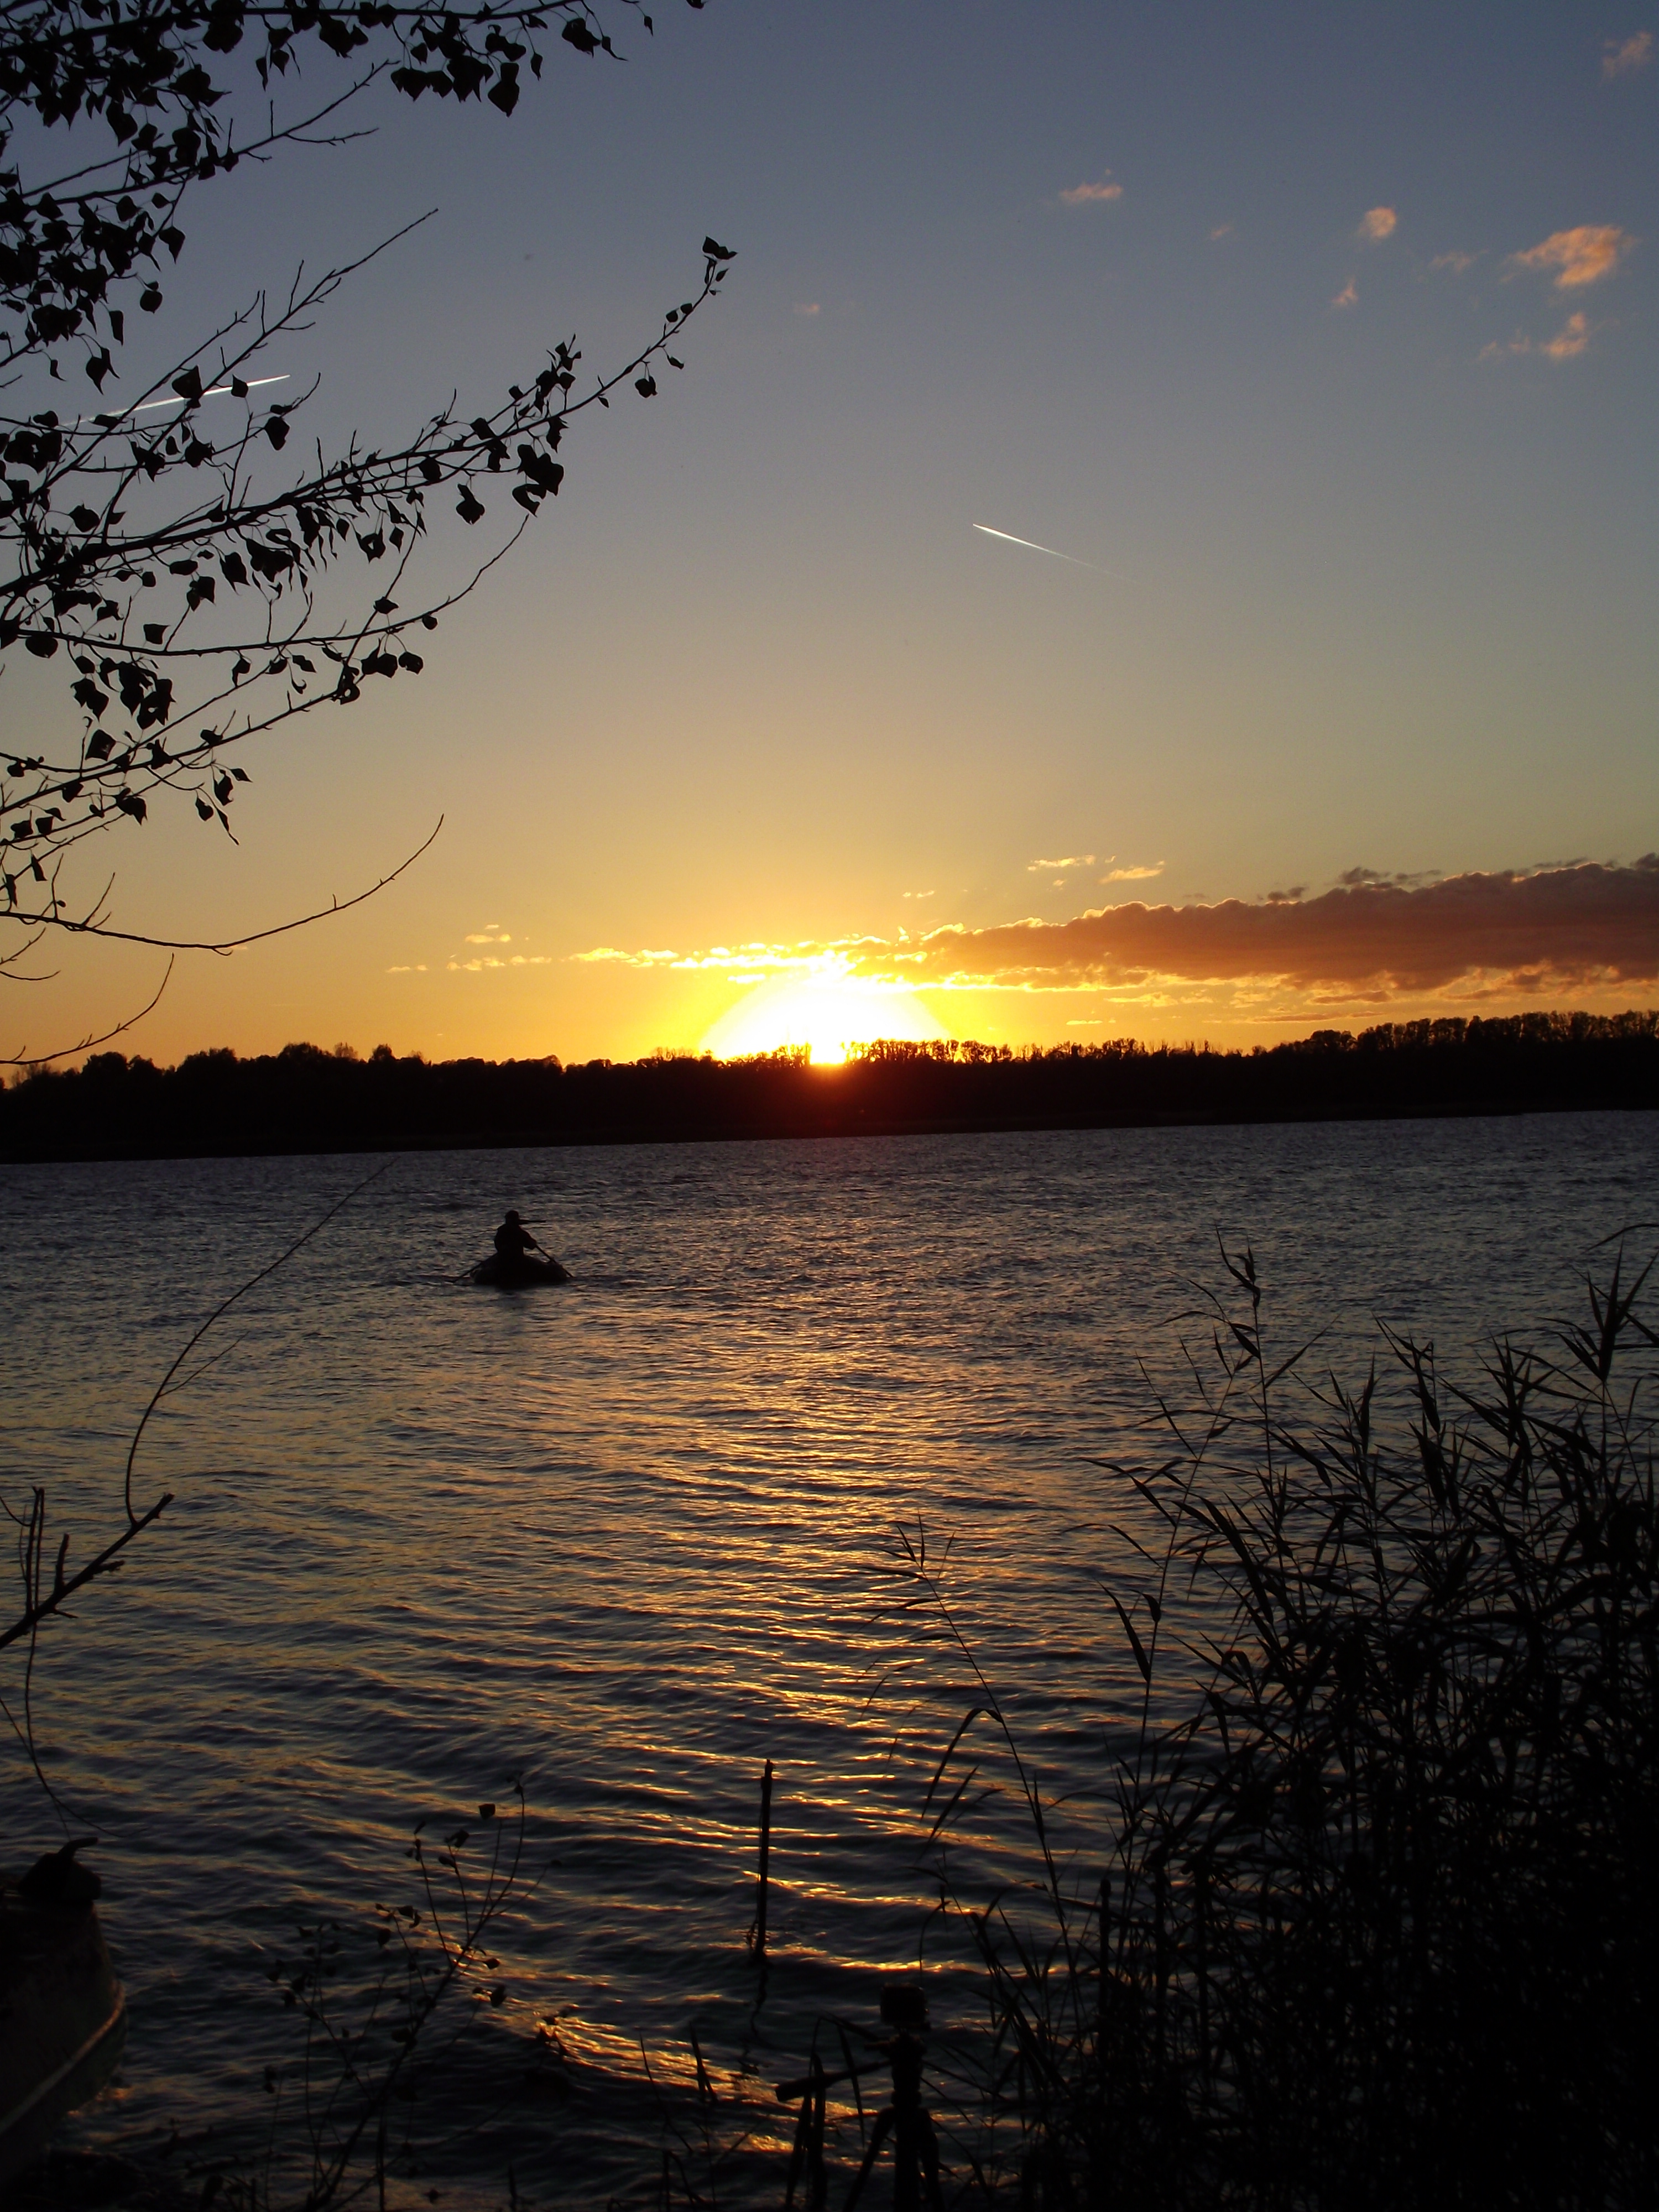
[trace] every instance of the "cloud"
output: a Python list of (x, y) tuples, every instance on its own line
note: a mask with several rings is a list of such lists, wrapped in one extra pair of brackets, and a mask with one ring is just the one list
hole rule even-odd
[(1074, 987), (1148, 978), (1237, 982), (1251, 977), (1304, 989), (1367, 988), (1384, 994), (1435, 992), (1477, 977), (1519, 988), (1577, 988), (1596, 981), (1659, 981), (1659, 854), (1626, 866), (1586, 863), (1536, 871), (1466, 874), (1419, 885), (1370, 880), (1344, 884), (1310, 899), (1287, 893), (1267, 900), (1173, 906), (1127, 902), (1055, 924), (1030, 920), (987, 929), (942, 928), (908, 949), (904, 968), (912, 980), (1020, 981)]
[(1589, 343), (1589, 328), (1585, 314), (1577, 311), (1570, 317), (1561, 331), (1553, 338), (1541, 345), (1539, 349), (1549, 358), (1559, 361), (1576, 357), (1584, 352)]
[(1048, 872), (1055, 871), (1067, 871), (1094, 865), (1097, 857), (1091, 854), (1056, 859), (1039, 859), (1028, 865), (1028, 872)]
[(1334, 297), (1330, 303), (1333, 307), (1341, 309), (1350, 308), (1357, 304), (1358, 296), (1356, 281), (1351, 276), (1342, 292)]
[(498, 922), (489, 921), (478, 931), (467, 933), (463, 939), (465, 946), (496, 948), (489, 951), (468, 957), (462, 953), (451, 956), (445, 963), (447, 972), (477, 974), (489, 971), (554, 965), (554, 956), (505, 951), (514, 942), (511, 933), (505, 932)]
[(446, 963), (448, 972), (480, 973), (485, 971), (554, 964), (553, 955), (527, 956), (516, 954), (505, 960), (489, 956), (465, 960), (451, 959)]
[(1655, 52), (1655, 40), (1652, 32), (1642, 31), (1620, 40), (1610, 39), (1605, 42), (1601, 68), (1604, 79), (1608, 80), (1640, 70), (1652, 63)]
[(815, 301), (796, 303), (793, 311), (797, 315), (807, 318), (816, 318), (821, 312), (821, 304)]
[(1153, 878), (1162, 872), (1166, 864), (1160, 862), (1157, 864), (1114, 867), (1098, 879), (1102, 884)]
[(1061, 203), (1069, 207), (1115, 201), (1122, 197), (1123, 188), (1119, 183), (1103, 180), (1096, 182), (1084, 182), (1072, 187), (1062, 189), (1059, 196)]
[(1553, 233), (1534, 247), (1510, 256), (1511, 267), (1534, 272), (1553, 270), (1556, 289), (1573, 289), (1595, 283), (1612, 274), (1638, 242), (1635, 237), (1613, 225), (1584, 225)]
[(1338, 886), (1310, 898), (1292, 889), (1260, 900), (1150, 905), (1138, 901), (1089, 911), (1059, 923), (1032, 917), (984, 928), (951, 924), (914, 939), (853, 938), (826, 944), (722, 948), (684, 957), (604, 948), (576, 957), (687, 969), (723, 968), (747, 977), (788, 969), (927, 988), (1121, 992), (1145, 1004), (1149, 990), (1185, 994), (1218, 984), (1260, 1000), (1289, 990), (1317, 1000), (1383, 1004), (1407, 996), (1555, 993), (1659, 981), (1659, 853), (1627, 865), (1577, 862), (1522, 871), (1474, 872), (1425, 882), (1355, 869)]
[(1465, 274), (1479, 258), (1479, 254), (1455, 249), (1432, 258), (1430, 266), (1435, 270), (1447, 270), (1455, 275)]
[(570, 956), (574, 962), (599, 963), (612, 963), (646, 968), (677, 964), (680, 957), (672, 950), (647, 950), (633, 953), (611, 946), (601, 946)]
[(1506, 342), (1492, 342), (1483, 348), (1478, 358), (1483, 362), (1498, 360), (1537, 352), (1552, 360), (1561, 361), (1577, 357), (1588, 349), (1591, 331), (1585, 315), (1581, 310), (1571, 314), (1560, 331), (1550, 340), (1536, 342), (1520, 332)]
[(1385, 206), (1376, 206), (1368, 210), (1362, 218), (1357, 235), (1370, 242), (1381, 242), (1393, 234), (1398, 225), (1397, 213), (1394, 209)]
[[(720, 945), (684, 955), (671, 949), (648, 949), (635, 951), (605, 945), (567, 957), (577, 963), (616, 963), (640, 969), (669, 969), (686, 972), (722, 969), (734, 981), (755, 981), (768, 975), (790, 973), (850, 975), (855, 971), (856, 956), (873, 948), (884, 948), (887, 940), (875, 938), (853, 938), (824, 942), (807, 940), (791, 945), (753, 942), (736, 948)], [(900, 944), (916, 942), (901, 932)]]
[(1443, 880), (1443, 872), (1437, 870), (1413, 872), (1384, 872), (1361, 866), (1342, 872), (1335, 880), (1340, 886), (1350, 888), (1365, 884), (1394, 884), (1412, 887)]
[(1220, 242), (1234, 234), (1234, 225), (1231, 222), (1224, 222), (1212, 228), (1207, 234), (1211, 243)]

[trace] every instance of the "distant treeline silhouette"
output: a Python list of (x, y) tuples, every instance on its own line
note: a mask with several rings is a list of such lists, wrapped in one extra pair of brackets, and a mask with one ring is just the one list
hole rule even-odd
[(878, 1042), (841, 1067), (814, 1067), (803, 1049), (729, 1060), (661, 1052), (632, 1063), (463, 1060), (445, 1062), (297, 1043), (252, 1060), (222, 1048), (192, 1054), (172, 1069), (112, 1052), (94, 1055), (78, 1071), (35, 1072), (0, 1094), (0, 1156), (13, 1161), (836, 1135), (981, 1129), (1245, 1122), (1650, 1108), (1659, 1105), (1659, 1011), (1605, 1017), (1578, 1012), (1381, 1024), (1358, 1034), (1330, 1030), (1271, 1048), (1224, 1051), (1120, 1041), (1023, 1050), (969, 1042)]

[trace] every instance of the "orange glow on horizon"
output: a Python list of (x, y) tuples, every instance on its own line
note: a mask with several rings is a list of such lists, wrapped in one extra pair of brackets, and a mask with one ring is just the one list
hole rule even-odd
[(946, 1033), (916, 994), (906, 988), (850, 978), (837, 967), (817, 972), (779, 977), (759, 986), (715, 1021), (703, 1035), (701, 1048), (725, 1060), (805, 1045), (815, 1066), (843, 1065), (851, 1049), (881, 1039), (931, 1041)]

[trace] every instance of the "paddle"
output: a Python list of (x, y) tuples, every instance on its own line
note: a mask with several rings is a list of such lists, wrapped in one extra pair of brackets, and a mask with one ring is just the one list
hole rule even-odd
[[(560, 1264), (555, 1256), (532, 1236), (529, 1239), (530, 1245), (556, 1267)], [(519, 1224), (521, 1230), (527, 1230), (527, 1224), (521, 1217)]]

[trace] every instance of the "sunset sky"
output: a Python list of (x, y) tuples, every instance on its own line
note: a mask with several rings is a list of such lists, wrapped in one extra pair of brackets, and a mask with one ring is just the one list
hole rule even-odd
[[(353, 915), (225, 959), (191, 954), (125, 1048), (167, 1060), (209, 1044), (267, 1051), (295, 1038), (451, 1055), (595, 1057), (884, 1031), (1044, 1043), (1128, 1035), (1249, 1042), (1413, 1014), (1659, 1004), (1659, 655), (1655, 590), (1659, 17), (1571, 4), (1079, 4), (1079, 0), (657, 0), (655, 38), (618, 10), (619, 65), (558, 50), (514, 117), (371, 100), (374, 138), (288, 157), (205, 194), (168, 296), (169, 334), (194, 333), (256, 283), (359, 252), (430, 205), (435, 219), (362, 275), (276, 367), (323, 380), (315, 425), (384, 446), (459, 392), (469, 413), (574, 331), (591, 367), (622, 359), (698, 281), (706, 231), (737, 251), (725, 298), (687, 333), (684, 372), (572, 434), (567, 482), (515, 555), (432, 639), (425, 670), (248, 751), (235, 849), (185, 816), (114, 832), (82, 868), (123, 927), (195, 937), (256, 929), (373, 882), (446, 820), (421, 864)], [(160, 979), (158, 954), (71, 943), (54, 983), (5, 997), (6, 1048), (46, 1049), (120, 1016)], [(7, 730), (74, 726), (38, 670), (8, 671)]]

